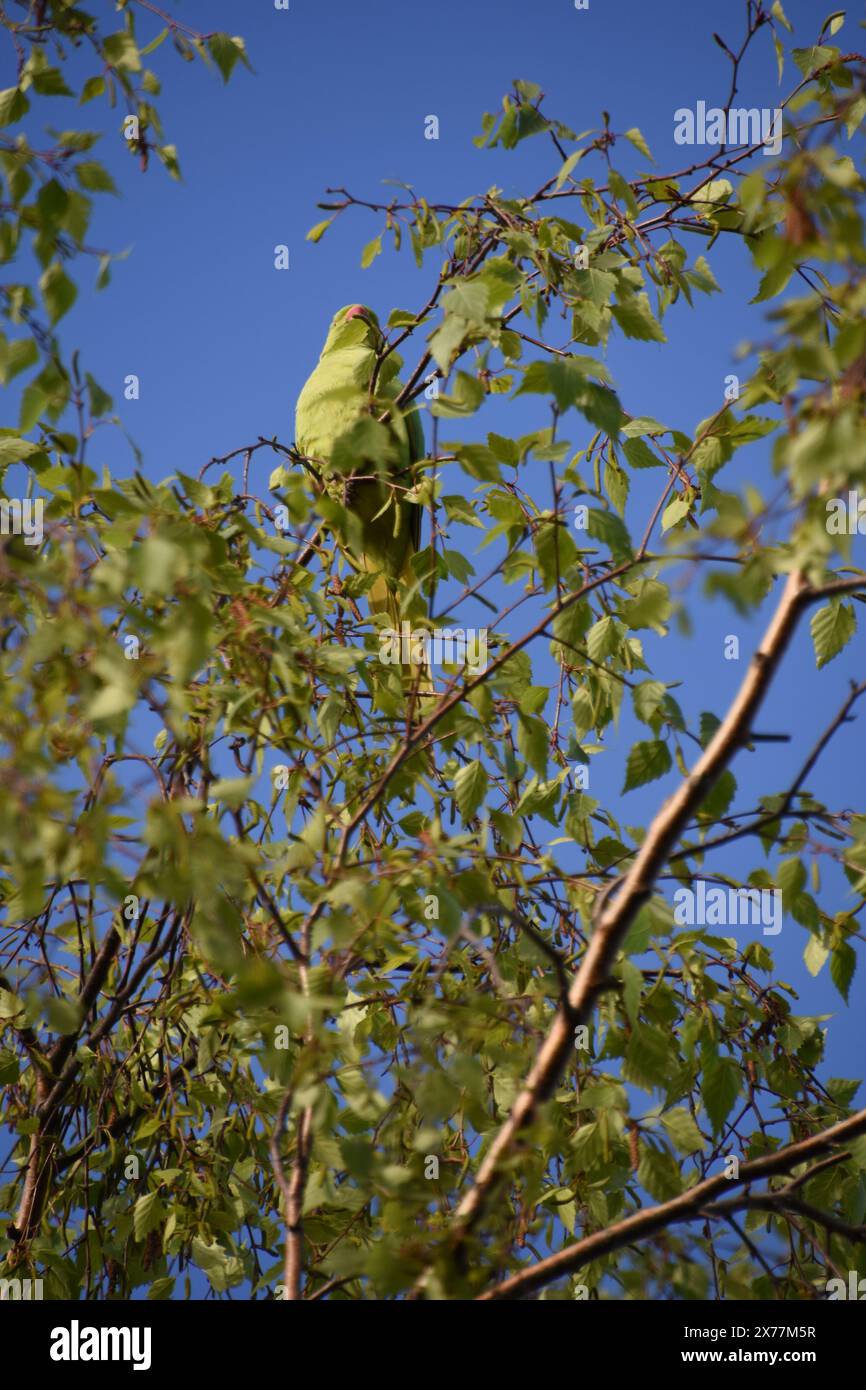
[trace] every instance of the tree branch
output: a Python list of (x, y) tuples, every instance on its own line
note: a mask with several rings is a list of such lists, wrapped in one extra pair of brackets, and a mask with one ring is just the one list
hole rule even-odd
[[(656, 878), (692, 813), (697, 809), (748, 734), (805, 606), (819, 596), (800, 571), (790, 574), (772, 619), (726, 716), (691, 772), (658, 812), (630, 868), (619, 881), (613, 902), (600, 901), (595, 916), (595, 929), (564, 1006), (560, 1006), (523, 1089), (482, 1160), (476, 1180), (457, 1208), (448, 1241), (453, 1256), (461, 1249), (467, 1235), (482, 1214), (501, 1175), (503, 1164), (542, 1103), (550, 1096), (571, 1053), (574, 1026), (587, 1020), (632, 921), (650, 896)], [(414, 1291), (417, 1296), (426, 1279), (426, 1272)]]
[[(798, 1164), (827, 1151), (866, 1131), (866, 1108), (818, 1134), (741, 1165), (737, 1178), (729, 1177), (723, 1172), (707, 1179), (667, 1202), (639, 1211), (613, 1226), (595, 1233), (502, 1282), (493, 1289), (480, 1294), (477, 1301), (495, 1301), (522, 1297), (593, 1260), (671, 1225), (697, 1218), (707, 1210), (707, 1200), (733, 1185), (744, 1184), (786, 1172)], [(818, 1219), (810, 1207), (809, 1219)]]

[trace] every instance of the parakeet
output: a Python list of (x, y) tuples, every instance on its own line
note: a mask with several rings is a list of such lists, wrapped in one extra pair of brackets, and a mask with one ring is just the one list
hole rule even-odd
[(401, 592), (416, 580), (410, 562), (420, 543), (421, 506), (404, 498), (416, 481), (411, 466), (425, 455), (424, 437), (417, 406), (394, 411), (382, 427), (375, 424), (402, 389), (397, 374), (402, 363), (394, 352), (383, 359), (372, 397), (371, 384), (383, 336), (375, 313), (361, 304), (342, 307), (333, 317), (318, 364), (303, 387), (296, 405), (295, 439), (298, 452), (315, 462), (326, 480), (337, 474), (341, 501), (361, 521), (361, 548), (345, 546), (349, 560), (359, 569), (379, 572), (367, 595), (373, 612), (388, 612), (395, 630), (401, 622)]

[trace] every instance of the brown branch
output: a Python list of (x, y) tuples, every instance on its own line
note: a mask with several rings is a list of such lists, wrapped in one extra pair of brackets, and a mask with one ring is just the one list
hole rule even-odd
[[(522, 1090), (509, 1115), (486, 1152), (475, 1181), (458, 1206), (448, 1238), (452, 1256), (463, 1246), (467, 1235), (481, 1215), (500, 1177), (502, 1165), (557, 1083), (571, 1053), (574, 1026), (587, 1020), (626, 934), (639, 909), (650, 896), (656, 878), (692, 813), (697, 809), (748, 734), (805, 606), (822, 593), (810, 587), (802, 572), (791, 573), (760, 646), (755, 653), (727, 715), (692, 770), (658, 812), (634, 860), (618, 884), (614, 902), (607, 903), (603, 894), (595, 914), (595, 929), (566, 1001), (559, 1009)], [(414, 1291), (417, 1296), (426, 1279), (426, 1272)]]
[[(38, 1128), (31, 1136), (22, 1195), (15, 1221), (16, 1242), (6, 1259), (9, 1264), (16, 1263), (38, 1227), (56, 1165), (54, 1155), (58, 1140), (57, 1112), (80, 1066), (76, 1048), (88, 1016), (104, 984), (121, 944), (121, 938), (113, 925), (106, 935), (77, 999), (81, 1020), (75, 1031), (60, 1038), (48, 1055), (52, 1075), (37, 1074), (36, 1085)], [(85, 1041), (93, 1049), (112, 1028), (153, 963), (168, 949), (181, 918), (175, 913), (173, 930), (165, 941), (158, 936), (152, 948), (142, 960), (129, 982), (116, 994), (111, 1006)]]
[(670, 856), (670, 863), (703, 854), (707, 851), (757, 833), (764, 827), (788, 815), (795, 797), (831, 739), (844, 723), (851, 722), (850, 711), (854, 704), (866, 691), (866, 681), (856, 685), (852, 682), (850, 694), (830, 724), (820, 736), (793, 782), (785, 793), (781, 804), (776, 810), (763, 814), (748, 824), (712, 839), (678, 851)]
[[(793, 1196), (786, 1189), (779, 1193), (771, 1192), (762, 1195), (735, 1197), (713, 1204), (706, 1209), (709, 1215), (723, 1215), (732, 1210), (759, 1210), (782, 1216), (790, 1212), (804, 1217), (815, 1224), (821, 1225), (829, 1232), (836, 1234), (854, 1242), (866, 1243), (866, 1226), (853, 1226), (811, 1204)], [(805, 1175), (807, 1180), (812, 1176), (811, 1172)]]
[(272, 1134), (269, 1141), (268, 1149), (274, 1178), (283, 1195), (286, 1210), (287, 1230), (284, 1270), (284, 1281), (287, 1290), (293, 1286), (294, 1270), (294, 1262), (290, 1260), (290, 1248), (288, 1235), (289, 1212), (292, 1201), (291, 1185), (286, 1176), (280, 1149), (280, 1144), (293, 1096), (293, 1092), (290, 1087), (286, 1092), (280, 1105)]
[[(487, 665), (485, 669), (441, 699), (428, 717), (407, 732), (406, 738), (362, 804), (344, 828), (331, 877), (342, 866), (352, 836), (402, 765), (426, 739), (436, 725), (474, 690), (483, 684), (512, 657), (545, 631), (550, 622), (590, 592), (628, 572), (638, 562), (632, 559), (621, 562), (589, 580), (578, 589), (563, 597), (529, 630)], [(324, 901), (320, 899), (316, 911), (321, 911)]]
[(308, 1106), (302, 1113), (299, 1121), (296, 1154), (287, 1197), (286, 1220), (285, 1277), (286, 1288), (285, 1297), (289, 1302), (301, 1299), (301, 1286), (303, 1263), (303, 1229), (302, 1210), (307, 1178), (312, 1135), (312, 1109)]
[(866, 1109), (818, 1134), (741, 1165), (737, 1178), (730, 1178), (723, 1172), (707, 1179), (667, 1202), (637, 1212), (612, 1227), (595, 1233), (507, 1279), (493, 1289), (480, 1294), (478, 1301), (495, 1301), (522, 1297), (593, 1260), (676, 1223), (696, 1219), (706, 1210), (708, 1200), (734, 1184), (743, 1184), (779, 1174), (866, 1131)]
[(202, 42), (212, 37), (214, 31), (203, 33), (191, 28), (174, 18), (151, 0), (135, 0), (135, 2), (163, 20), (173, 35), (179, 31), (195, 40)]
[[(284, 1194), (286, 1211), (286, 1223), (284, 1277), (286, 1301), (299, 1301), (302, 1296), (303, 1259), (304, 1245), (302, 1212), (313, 1136), (313, 1109), (309, 1105), (302, 1110), (298, 1123), (295, 1157), (290, 1181), (285, 1179), (278, 1153), (278, 1133), (285, 1121), (291, 1100), (290, 1091), (282, 1103), (271, 1152), (272, 1163), (276, 1160), (279, 1166), (279, 1181)], [(314, 909), (302, 926), (300, 973), (303, 993), (309, 1004), (310, 988), (308, 965), (311, 950)], [(315, 1046), (315, 1032), (310, 1011), (304, 1033), (307, 1046)]]
[(77, 1058), (73, 1055), (81, 1029), (110, 969), (121, 943), (119, 935), (113, 925), (104, 940), (78, 998), (81, 1023), (75, 1031), (60, 1038), (48, 1056), (51, 1072), (38, 1071), (36, 1079), (36, 1112), (39, 1117), (39, 1127), (31, 1134), (22, 1193), (15, 1221), (16, 1245), (7, 1258), (10, 1264), (16, 1262), (22, 1248), (27, 1246), (39, 1223), (53, 1172), (53, 1154), (56, 1143), (55, 1127), (52, 1122), (60, 1098), (72, 1079), (64, 1077), (71, 1061), (77, 1068)]

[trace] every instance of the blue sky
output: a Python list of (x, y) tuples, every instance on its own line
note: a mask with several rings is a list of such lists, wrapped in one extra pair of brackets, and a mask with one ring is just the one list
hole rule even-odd
[[(508, 192), (529, 192), (556, 171), (558, 160), (547, 141), (529, 140), (512, 153), (480, 151), (472, 144), (484, 110), (494, 110), (516, 76), (539, 82), (547, 95), (546, 108), (578, 132), (598, 126), (604, 108), (615, 132), (640, 126), (661, 172), (681, 168), (694, 157), (672, 142), (676, 107), (725, 103), (730, 64), (710, 36), (714, 26), (732, 47), (742, 39), (745, 6), (596, 0), (582, 13), (568, 0), (443, 0), (428, 6), (397, 0), (292, 0), (289, 12), (274, 11), (271, 0), (190, 0), (170, 6), (174, 15), (194, 27), (244, 34), (255, 76), (239, 68), (227, 88), (213, 71), (182, 63), (166, 43), (150, 61), (165, 85), (159, 104), (169, 140), (177, 144), (184, 181), (175, 184), (156, 166), (142, 178), (121, 141), (119, 116), (96, 102), (84, 109), (84, 121), (107, 132), (97, 153), (116, 175), (123, 197), (98, 199), (90, 242), (132, 254), (114, 267), (110, 288), (94, 295), (84, 274), (79, 302), (61, 325), (65, 346), (81, 348), (83, 364), (111, 394), (152, 478), (197, 470), (209, 459), (271, 434), (291, 443), (295, 400), (318, 355), (330, 317), (341, 304), (364, 300), (384, 318), (393, 307), (421, 308), (439, 267), (431, 260), (418, 272), (407, 244), (399, 257), (388, 249), (367, 272), (359, 269), (361, 247), (381, 229), (381, 219), (360, 209), (340, 219), (317, 246), (304, 240), (327, 186), (343, 186), (365, 199), (387, 199), (386, 178), (411, 183), (430, 200), (456, 201), (496, 184)], [(667, 346), (613, 340), (608, 358), (625, 409), (688, 431), (719, 407), (737, 343), (766, 335), (761, 306), (749, 306), (757, 282), (741, 243), (719, 241), (708, 256), (724, 294), (676, 306), (666, 319)], [(734, 767), (745, 807), (760, 794), (783, 789), (864, 668), (861, 636), (822, 673), (816, 673), (807, 624), (802, 627), (759, 720), (760, 729), (792, 732), (795, 742), (740, 754)], [(746, 622), (720, 601), (708, 604), (691, 585), (693, 633), (646, 642), (654, 675), (686, 682), (677, 693), (693, 726), (701, 709), (722, 714), (768, 615)], [(801, 961), (806, 932), (787, 917), (783, 934), (769, 943), (785, 977), (801, 994), (798, 1012), (840, 1014), (831, 1028), (827, 1075), (859, 1075), (862, 1069), (861, 1017), (866, 998), (862, 967), (845, 1010), (825, 971), (813, 982)], [(646, 820), (670, 788), (664, 781), (620, 799), (623, 759), (637, 729), (627, 720), (590, 789), (632, 826)], [(833, 806), (858, 806), (863, 720), (835, 739), (808, 787)], [(795, 78), (789, 63), (780, 90), (769, 32), (758, 36), (741, 74), (740, 104), (772, 107)], [(830, 6), (826, 0), (784, 0), (798, 44), (812, 43)], [(768, 480), (766, 445), (741, 451), (723, 476), (727, 488)], [(119, 434), (98, 431), (87, 462), (125, 475), (134, 463)], [(550, 422), (534, 396), (506, 408), (511, 436)], [(613, 150), (614, 165), (629, 177), (646, 162), (624, 141)], [(592, 433), (575, 415), (561, 427), (579, 449)], [(744, 660), (723, 660), (723, 637), (739, 634)], [(140, 400), (123, 401), (122, 382), (129, 372), (141, 377)], [(291, 270), (274, 270), (274, 246), (290, 247)], [(440, 140), (424, 140), (424, 119), (439, 116)], [(157, 32), (158, 20), (138, 14), (141, 39)], [(54, 124), (73, 124), (77, 117), (58, 100)], [(835, 910), (845, 901), (841, 884), (820, 901)], [(746, 840), (747, 868), (763, 861)], [(717, 867), (738, 871), (733, 851)], [(271, 462), (259, 463), (262, 494)], [(479, 428), (503, 428), (493, 413)], [(546, 488), (547, 465), (538, 464), (541, 487)]]
[[(115, 397), (123, 421), (144, 451), (146, 473), (161, 478), (177, 468), (193, 473), (209, 458), (271, 434), (292, 441), (294, 401), (317, 357), (328, 321), (342, 303), (364, 300), (385, 317), (392, 307), (421, 307), (437, 269), (432, 260), (419, 273), (409, 251), (387, 252), (361, 272), (360, 249), (381, 228), (380, 218), (359, 208), (340, 219), (317, 246), (304, 240), (326, 187), (345, 186), (360, 199), (386, 199), (385, 178), (413, 184), (430, 200), (455, 201), (495, 183), (511, 193), (534, 188), (556, 169), (556, 155), (544, 140), (527, 140), (514, 152), (480, 151), (473, 144), (483, 110), (494, 110), (516, 76), (541, 84), (550, 111), (579, 131), (598, 126), (600, 110), (609, 110), (614, 132), (640, 126), (661, 172), (682, 168), (694, 153), (673, 144), (675, 108), (726, 99), (730, 65), (709, 34), (714, 25), (732, 47), (742, 37), (744, 8), (595, 1), (582, 13), (564, 0), (463, 4), (448, 0), (427, 9), (387, 0), (361, 6), (340, 0), (324, 5), (292, 0), (291, 9), (209, 0), (173, 7), (189, 25), (243, 33), (256, 75), (238, 69), (228, 87), (198, 64), (184, 65), (166, 43), (151, 59), (165, 86), (160, 103), (168, 138), (178, 145), (184, 182), (176, 184), (155, 167), (143, 178), (129, 159), (114, 118), (95, 102), (85, 109), (107, 132), (100, 151), (124, 191), (121, 199), (100, 199), (90, 240), (103, 247), (132, 249), (102, 294), (84, 292), (63, 326), (65, 341), (82, 347), (85, 364)], [(724, 294), (700, 298), (696, 312), (679, 303), (665, 319), (666, 346), (613, 340), (608, 357), (625, 408), (688, 431), (719, 407), (737, 343), (765, 335), (761, 306), (749, 306), (755, 277), (740, 243), (717, 242), (708, 257)], [(825, 672), (816, 673), (808, 631), (803, 625), (761, 716), (760, 728), (794, 733), (794, 742), (740, 754), (735, 765), (744, 807), (763, 792), (780, 790), (845, 697), (849, 678), (862, 674), (862, 641), (857, 637)], [(697, 601), (692, 637), (647, 638), (650, 660), (661, 679), (687, 679), (678, 693), (691, 723), (703, 708), (722, 713), (767, 616), (746, 623), (723, 602)], [(619, 799), (624, 754), (638, 731), (626, 719), (618, 744), (594, 764), (592, 790), (629, 824), (641, 823), (666, 794), (666, 780)], [(850, 726), (833, 742), (810, 786), (831, 805), (857, 805), (860, 730)], [(826, 971), (813, 983), (801, 963), (805, 931), (787, 918), (782, 936), (771, 943), (809, 1013), (840, 1010)], [(779, 92), (769, 32), (758, 36), (743, 67), (739, 101), (773, 107)], [(853, 1018), (865, 999), (862, 973), (831, 1037), (831, 1072), (856, 1069), (860, 1052)], [(728, 488), (768, 478), (766, 445), (741, 451), (723, 475)], [(118, 434), (100, 431), (88, 460), (124, 473), (132, 465)], [(826, 10), (807, 0), (786, 5), (799, 44), (814, 41)], [(507, 406), (510, 435), (542, 425), (535, 396)], [(613, 151), (614, 164), (629, 176), (644, 161), (622, 140)], [(561, 428), (581, 448), (590, 433), (574, 413)], [(131, 371), (142, 380), (139, 401), (123, 401), (122, 380)], [(723, 660), (723, 638), (739, 634), (744, 660)], [(274, 270), (274, 245), (290, 247), (291, 270)], [(424, 139), (424, 119), (439, 116), (440, 140)], [(736, 872), (741, 862), (733, 851), (717, 865)], [(761, 861), (747, 840), (748, 868)], [(157, 30), (140, 16), (140, 37)], [(485, 413), (476, 429), (498, 428)], [(781, 91), (794, 76), (789, 63)]]

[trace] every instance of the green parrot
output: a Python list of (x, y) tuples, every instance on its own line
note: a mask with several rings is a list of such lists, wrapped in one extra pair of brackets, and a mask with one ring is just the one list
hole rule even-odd
[(303, 387), (296, 405), (295, 440), (298, 451), (316, 464), (333, 491), (335, 473), (340, 486), (340, 500), (361, 521), (361, 550), (345, 549), (354, 567), (378, 574), (367, 594), (373, 613), (388, 613), (393, 627), (399, 630), (401, 618), (401, 592), (416, 581), (410, 560), (420, 546), (421, 506), (405, 500), (405, 491), (416, 483), (412, 466), (425, 455), (424, 435), (417, 406), (393, 412), (381, 432), (373, 424), (398, 396), (401, 387), (397, 374), (402, 363), (394, 352), (383, 360), (372, 398), (370, 390), (377, 357), (384, 340), (375, 312), (362, 305), (344, 306), (334, 315), (317, 365)]

